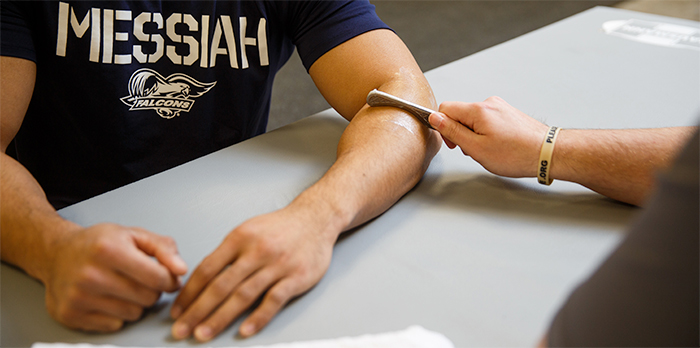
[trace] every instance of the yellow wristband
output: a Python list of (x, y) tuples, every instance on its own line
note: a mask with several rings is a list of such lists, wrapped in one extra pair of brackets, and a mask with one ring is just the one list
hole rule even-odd
[(553, 180), (550, 176), (549, 172), (550, 173), (552, 161), (552, 155), (556, 139), (559, 132), (561, 128), (552, 125), (547, 133), (542, 145), (539, 159), (538, 168), (538, 176), (537, 178), (539, 183), (545, 185), (550, 185)]

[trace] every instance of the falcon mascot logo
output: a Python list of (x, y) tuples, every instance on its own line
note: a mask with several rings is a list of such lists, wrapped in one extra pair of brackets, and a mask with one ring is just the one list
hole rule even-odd
[(217, 82), (203, 83), (181, 73), (176, 73), (165, 78), (157, 72), (151, 69), (143, 68), (133, 73), (129, 81), (129, 96), (119, 99), (131, 108), (128, 110), (146, 110), (151, 109), (156, 111), (158, 115), (166, 119), (170, 119), (179, 116), (180, 112), (189, 112), (194, 103), (192, 98), (196, 98), (208, 92)]

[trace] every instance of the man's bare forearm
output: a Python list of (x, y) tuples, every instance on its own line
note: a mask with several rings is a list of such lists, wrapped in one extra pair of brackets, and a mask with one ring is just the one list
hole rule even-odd
[(641, 205), (653, 189), (654, 177), (658, 171), (667, 169), (697, 127), (673, 127), (671, 128), (615, 130), (561, 130), (554, 149), (551, 172), (552, 178), (576, 182), (611, 198), (632, 204)]
[(1, 248), (0, 253), (2, 260), (17, 265), (34, 277), (43, 278), (45, 273), (39, 265), (43, 263), (50, 240), (51, 234), (44, 236), (47, 232), (73, 228), (73, 224), (61, 218), (47, 200), (41, 187), (31, 174), (19, 163), (5, 153), (8, 146), (20, 128), (32, 96), (37, 67), (34, 62), (24, 59), (2, 56), (0, 60), (0, 204), (0, 220)]
[(350, 122), (339, 142), (336, 162), (321, 180), (299, 196), (294, 203), (311, 202), (321, 199), (334, 217), (336, 234), (363, 223), (385, 211), (420, 180), (429, 163), (441, 146), (438, 133), (429, 130), (405, 111), (390, 107), (368, 107), (365, 101), (367, 95), (373, 88), (432, 109), (436, 108), (436, 103), (430, 86), (407, 48), (393, 32), (386, 30), (375, 30), (356, 37), (335, 48), (317, 60), (309, 72), (321, 92), (331, 105)]
[(0, 156), (0, 216), (1, 250), (2, 260), (15, 265), (23, 269), (33, 277), (44, 280), (45, 276), (44, 270), (40, 265), (44, 263), (54, 237), (64, 232), (79, 229), (79, 226), (62, 218), (48, 202), (42, 189), (30, 173), (18, 162), (2, 152)]
[[(389, 107), (373, 107), (365, 106), (355, 116), (344, 132), (338, 146), (336, 162), (320, 180), (296, 199), (294, 203), (315, 202), (322, 202), (330, 212), (326, 216), (335, 217), (335, 234), (359, 225), (384, 212), (419, 181), (433, 157), (439, 149), (440, 141), (436, 133), (428, 129), (417, 120), (404, 111)], [(404, 84), (383, 86), (379, 88), (408, 98), (428, 107), (435, 107), (431, 92), (426, 93), (421, 84), (410, 81), (408, 89)]]

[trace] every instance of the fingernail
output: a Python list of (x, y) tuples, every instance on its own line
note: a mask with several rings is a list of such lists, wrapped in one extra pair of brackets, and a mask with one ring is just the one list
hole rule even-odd
[(195, 338), (200, 341), (206, 341), (210, 339), (211, 339), (212, 333), (212, 329), (207, 326), (200, 326), (195, 329)]
[(443, 116), (441, 114), (437, 113), (432, 113), (429, 117), (429, 121), (432, 127), (433, 126), (434, 128), (438, 128), (440, 124), (441, 124), (443, 120)]
[(182, 311), (182, 307), (178, 305), (173, 305), (171, 309), (171, 317), (174, 319), (176, 319), (181, 315)]
[(182, 323), (175, 323), (173, 329), (173, 336), (177, 339), (182, 339), (187, 337), (189, 332), (189, 329), (187, 325)]
[(177, 264), (175, 265), (186, 273), (187, 271), (187, 265), (183, 259), (181, 257), (177, 256), (176, 256), (174, 260), (174, 262)]
[(176, 276), (175, 279), (177, 289), (180, 289), (182, 286), (183, 285), (182, 278), (181, 276)]
[(251, 323), (248, 323), (241, 326), (240, 331), (241, 335), (245, 336), (249, 336), (253, 334), (255, 330), (255, 325)]

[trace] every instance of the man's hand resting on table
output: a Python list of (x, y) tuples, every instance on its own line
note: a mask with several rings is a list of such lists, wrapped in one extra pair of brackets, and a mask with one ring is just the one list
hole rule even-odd
[(114, 331), (122, 327), (125, 322), (139, 319), (144, 309), (155, 304), (162, 291), (171, 292), (178, 290), (180, 286), (179, 276), (184, 275), (187, 270), (185, 263), (178, 255), (176, 246), (172, 238), (158, 235), (138, 228), (128, 228), (112, 224), (99, 224), (88, 228), (65, 234), (55, 239), (47, 257), (48, 264), (40, 278), (46, 286), (46, 306), (51, 316), (68, 327), (92, 331)]
[(330, 264), (333, 246), (338, 232), (331, 234), (323, 233), (323, 229), (319, 224), (321, 219), (291, 205), (286, 208), (250, 219), (231, 231), (218, 248), (200, 263), (174, 303), (171, 313), (176, 320), (171, 332), (177, 340), (193, 335), (198, 341), (206, 341), (223, 331), (228, 325), (250, 307), (264, 294), (262, 301), (241, 326), (240, 333), (245, 336), (252, 335), (268, 323), (290, 299), (307, 291), (320, 280)]

